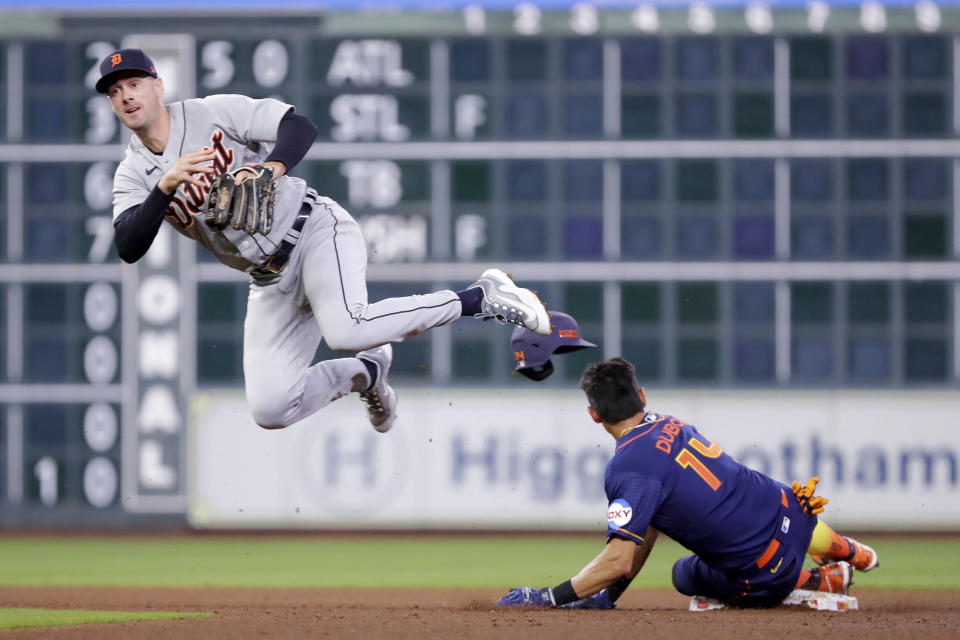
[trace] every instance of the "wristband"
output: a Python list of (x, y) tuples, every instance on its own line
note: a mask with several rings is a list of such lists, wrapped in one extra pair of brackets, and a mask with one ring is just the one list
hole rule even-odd
[(580, 599), (576, 593), (572, 585), (572, 580), (568, 580), (553, 588), (552, 591), (555, 606), (561, 606), (576, 601)]

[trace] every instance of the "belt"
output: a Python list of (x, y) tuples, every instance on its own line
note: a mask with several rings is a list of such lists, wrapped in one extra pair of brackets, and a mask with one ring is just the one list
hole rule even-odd
[(289, 231), (287, 231), (276, 252), (267, 259), (259, 269), (269, 273), (278, 274), (284, 269), (300, 237), (300, 233), (312, 212), (312, 207), (309, 202), (304, 202)]

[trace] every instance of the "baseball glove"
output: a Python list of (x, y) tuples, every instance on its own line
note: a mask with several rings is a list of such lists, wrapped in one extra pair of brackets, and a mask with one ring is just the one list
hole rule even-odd
[[(260, 165), (242, 167), (221, 174), (214, 178), (207, 198), (205, 219), (206, 225), (216, 229), (224, 229), (228, 224), (235, 230), (243, 229), (248, 233), (268, 234), (272, 228), (276, 190), (276, 183), (273, 170), (269, 167)], [(238, 176), (243, 181), (236, 185)]]

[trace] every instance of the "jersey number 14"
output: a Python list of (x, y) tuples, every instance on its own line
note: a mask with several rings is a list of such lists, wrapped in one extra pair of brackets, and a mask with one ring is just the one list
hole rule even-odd
[(691, 450), (691, 448), (704, 457), (713, 459), (717, 458), (721, 455), (722, 451), (721, 447), (715, 443), (708, 446), (696, 438), (691, 438), (688, 443), (689, 448), (685, 447), (681, 449), (675, 459), (683, 468), (690, 468), (694, 471), (710, 486), (713, 491), (717, 491), (720, 487), (722, 483)]

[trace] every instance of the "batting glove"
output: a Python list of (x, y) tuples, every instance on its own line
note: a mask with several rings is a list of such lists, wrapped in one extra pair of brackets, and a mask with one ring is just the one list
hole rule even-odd
[(792, 484), (792, 489), (803, 511), (806, 515), (817, 514), (824, 512), (824, 507), (829, 501), (827, 498), (814, 495), (819, 478), (815, 476), (808, 481), (806, 485), (801, 485), (796, 480)]
[(508, 593), (497, 601), (496, 605), (502, 607), (555, 607), (556, 605), (551, 588), (547, 588), (539, 589), (527, 586), (511, 589)]
[(614, 609), (616, 606), (616, 602), (610, 600), (607, 589), (605, 589), (594, 595), (565, 605), (561, 605), (561, 608), (568, 609), (593, 610), (603, 610)]

